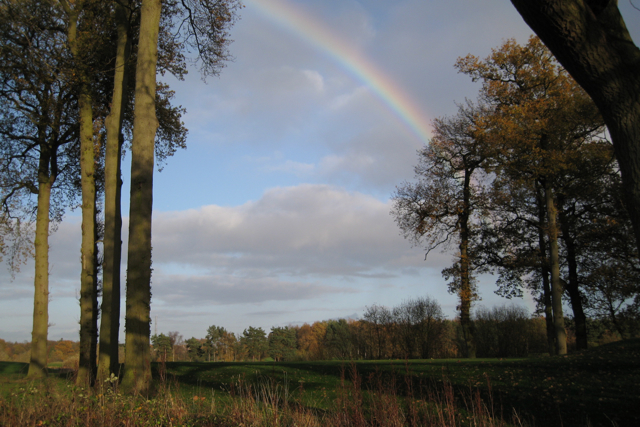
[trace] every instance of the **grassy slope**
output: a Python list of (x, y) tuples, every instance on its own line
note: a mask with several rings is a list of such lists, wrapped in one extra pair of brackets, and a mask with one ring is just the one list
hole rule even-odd
[(432, 360), (345, 362), (247, 363), (167, 363), (168, 378), (173, 378), (189, 392), (223, 394), (231, 390), (230, 385), (240, 381), (251, 384), (270, 382), (286, 383), (293, 394), (303, 390), (305, 400), (311, 405), (321, 408), (331, 404), (341, 377), (351, 378), (355, 366), (364, 389), (377, 389), (380, 383), (393, 387), (398, 394), (406, 394), (410, 383), (415, 397), (423, 396), (444, 380), (450, 381), (458, 392), (459, 399), (469, 395), (470, 390), (477, 386), (487, 400), (492, 398), (494, 410), (509, 417), (513, 407), (521, 417), (534, 421), (535, 425), (585, 426), (588, 419), (592, 426), (603, 425), (640, 425), (640, 340), (615, 343), (564, 357), (547, 357), (523, 359)]
[[(588, 419), (592, 426), (640, 425), (640, 340), (616, 343), (564, 357), (497, 360), (493, 359), (461, 360), (431, 360), (343, 362), (249, 363), (167, 363), (164, 379), (173, 389), (187, 396), (214, 396), (226, 400), (239, 389), (249, 386), (256, 388), (278, 385), (286, 388), (286, 392), (298, 396), (305, 404), (322, 410), (331, 407), (335, 400), (342, 378), (351, 379), (356, 371), (363, 390), (388, 390), (399, 395), (406, 394), (419, 398), (442, 389), (439, 385), (446, 380), (453, 385), (459, 399), (468, 398), (477, 386), (488, 402), (493, 401), (493, 410), (510, 418), (513, 407), (523, 419), (533, 421), (538, 426), (585, 426)], [(24, 371), (26, 364), (0, 362), (0, 394), (24, 383), (20, 373)], [(159, 377), (163, 367), (156, 364), (153, 374)]]

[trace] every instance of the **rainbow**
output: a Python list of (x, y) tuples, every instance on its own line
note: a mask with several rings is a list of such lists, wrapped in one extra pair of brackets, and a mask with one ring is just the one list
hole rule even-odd
[(365, 85), (402, 121), (403, 121), (424, 144), (431, 138), (431, 132), (427, 117), (415, 103), (396, 83), (377, 68), (359, 52), (332, 34), (329, 30), (303, 11), (287, 1), (277, 0), (245, 0), (246, 4), (252, 6), (273, 22), (304, 39), (309, 43), (324, 52)]

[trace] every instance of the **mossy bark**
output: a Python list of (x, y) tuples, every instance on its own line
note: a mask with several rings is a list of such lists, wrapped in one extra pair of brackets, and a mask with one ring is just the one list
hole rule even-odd
[(34, 304), (30, 360), (27, 378), (40, 378), (46, 376), (47, 358), (48, 314), (49, 290), (48, 253), (49, 225), (50, 221), (49, 214), (52, 185), (56, 178), (50, 173), (49, 166), (51, 156), (48, 145), (41, 144), (38, 177), (38, 188), (36, 226), (36, 231), (34, 245), (35, 266), (34, 293)]
[(81, 48), (77, 35), (78, 20), (83, 7), (83, 2), (77, 2), (73, 8), (69, 2), (62, 2), (68, 19), (67, 36), (70, 49), (75, 61), (75, 76), (78, 81), (78, 102), (79, 124), (81, 182), (82, 198), (82, 227), (80, 294), (80, 347), (78, 373), (76, 377), (76, 385), (92, 385), (97, 367), (96, 363), (97, 319), (97, 248), (95, 163), (95, 152), (93, 140), (93, 119), (91, 91), (80, 53)]
[(154, 144), (158, 123), (155, 112), (157, 50), (161, 4), (161, 0), (142, 0), (140, 33), (137, 58), (132, 151), (131, 182), (129, 226), (125, 330), (125, 367), (122, 387), (126, 392), (146, 394), (151, 386), (150, 356), (151, 232), (153, 188)]
[(93, 302), (97, 299), (96, 230), (96, 201), (95, 166), (95, 155), (93, 141), (93, 121), (91, 103), (91, 97), (86, 93), (82, 93), (79, 98), (80, 121), (81, 173), (82, 203), (82, 236), (81, 253), (80, 328), (80, 348), (78, 372), (75, 384), (82, 385), (92, 384), (96, 373), (96, 363), (97, 318), (98, 314)]
[(107, 137), (105, 155), (105, 221), (103, 275), (103, 283), (100, 334), (100, 346), (98, 378), (103, 380), (109, 377), (111, 373), (119, 376), (118, 339), (119, 335), (120, 301), (121, 292), (120, 287), (121, 235), (122, 222), (120, 205), (121, 197), (121, 133), (123, 118), (123, 112), (126, 101), (124, 94), (128, 79), (126, 64), (129, 58), (130, 42), (128, 33), (129, 29), (129, 15), (126, 8), (119, 2), (116, 6), (116, 16), (118, 36), (114, 78), (114, 85), (110, 112), (106, 119)]

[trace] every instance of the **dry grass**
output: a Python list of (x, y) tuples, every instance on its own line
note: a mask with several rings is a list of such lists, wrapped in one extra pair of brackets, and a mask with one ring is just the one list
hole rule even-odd
[(158, 381), (158, 388), (153, 397), (127, 396), (119, 392), (117, 379), (113, 378), (95, 389), (76, 388), (70, 380), (63, 381), (51, 379), (35, 383), (16, 380), (13, 391), (0, 400), (0, 425), (8, 427), (37, 426), (162, 426), (325, 427), (350, 427), (453, 426), (485, 427), (523, 425), (516, 417), (508, 423), (495, 416), (491, 403), (484, 402), (479, 391), (470, 388), (465, 396), (456, 398), (452, 385), (446, 380), (436, 388), (417, 386), (408, 378), (404, 384), (396, 384), (394, 377), (385, 378), (381, 376), (369, 378), (365, 389), (356, 368), (352, 366), (347, 372), (343, 371), (334, 402), (323, 402), (322, 408), (308, 406), (308, 399), (301, 384), (292, 391), (287, 383), (268, 378), (247, 382), (240, 377), (229, 386), (229, 395), (217, 397), (213, 390), (188, 396), (181, 392), (179, 383), (168, 380)]

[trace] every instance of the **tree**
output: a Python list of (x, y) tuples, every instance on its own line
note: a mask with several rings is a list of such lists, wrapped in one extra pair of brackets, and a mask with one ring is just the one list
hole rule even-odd
[(625, 200), (635, 232), (636, 245), (640, 251), (640, 49), (634, 44), (618, 8), (617, 0), (542, 0), (533, 2), (525, 0), (511, 0), (525, 21), (548, 47), (562, 65), (584, 89), (594, 101), (603, 117), (611, 136), (620, 168), (626, 195)]
[(78, 385), (93, 384), (97, 368), (98, 268), (97, 186), (97, 176), (99, 172), (96, 167), (99, 151), (94, 130), (94, 113), (98, 112), (97, 105), (104, 104), (100, 102), (97, 88), (101, 86), (96, 70), (104, 69), (109, 56), (100, 50), (109, 44), (102, 41), (107, 34), (108, 20), (103, 17), (109, 13), (104, 3), (90, 0), (81, 0), (71, 3), (67, 0), (61, 0), (60, 4), (66, 16), (66, 29), (67, 43), (72, 59), (72, 71), (74, 79), (79, 121), (80, 159), (80, 181), (82, 192), (82, 242), (81, 246), (80, 337), (80, 348), (79, 367), (76, 381)]
[(125, 91), (128, 86), (129, 76), (129, 58), (131, 49), (130, 22), (132, 14), (131, 2), (117, 1), (115, 5), (115, 18), (117, 31), (116, 52), (114, 67), (113, 87), (109, 113), (105, 120), (106, 136), (105, 159), (104, 205), (103, 270), (99, 365), (98, 378), (104, 380), (112, 373), (117, 374), (119, 369), (118, 350), (119, 320), (120, 315), (121, 233), (122, 224), (120, 203), (121, 199), (121, 190), (120, 169), (123, 137), (122, 132), (124, 113), (128, 99)]
[(216, 361), (219, 350), (225, 346), (224, 338), (228, 333), (224, 327), (212, 325), (207, 330), (206, 341), (204, 347), (208, 355), (208, 361), (211, 361), (211, 354), (213, 353), (214, 357), (214, 361)]
[(162, 333), (159, 335), (154, 334), (151, 338), (151, 343), (153, 346), (156, 358), (156, 360), (167, 361), (167, 353), (171, 353), (174, 343), (169, 335)]
[(195, 362), (204, 360), (205, 353), (202, 340), (197, 339), (193, 337), (185, 341), (190, 361)]
[(255, 328), (250, 326), (249, 328), (244, 330), (242, 335), (240, 338), (240, 342), (246, 351), (248, 356), (255, 362), (256, 359), (261, 360), (268, 351), (268, 342), (265, 331), (261, 327)]
[(392, 197), (393, 202), (392, 213), (405, 238), (409, 239), (416, 245), (424, 245), (427, 253), (440, 246), (448, 249), (453, 242), (458, 242), (458, 258), (453, 267), (442, 272), (446, 279), (452, 278), (448, 288), (459, 295), (460, 303), (459, 307), (465, 346), (465, 357), (474, 358), (473, 327), (470, 315), (472, 301), (477, 298), (472, 274), (474, 267), (473, 252), (469, 245), (472, 238), (472, 216), (481, 199), (481, 167), (486, 157), (481, 134), (477, 133), (477, 123), (486, 112), (483, 108), (469, 105), (460, 107), (457, 116), (451, 118), (435, 119), (434, 124), (434, 136), (427, 147), (419, 151), (419, 163), (415, 168), (417, 183), (402, 183), (396, 190)]
[(441, 342), (443, 338), (443, 324), (444, 316), (440, 304), (435, 300), (429, 297), (422, 297), (408, 301), (413, 320), (415, 333), (417, 337), (417, 348), (419, 357), (425, 359), (434, 357), (437, 349), (441, 346)]
[(390, 357), (389, 340), (390, 336), (389, 332), (393, 318), (392, 313), (387, 307), (376, 305), (375, 305), (366, 308), (363, 318), (367, 323), (371, 335), (372, 347), (371, 355), (376, 359), (382, 359)]
[(296, 330), (288, 327), (272, 327), (271, 331), (268, 337), (269, 356), (273, 358), (276, 361), (290, 360), (295, 356), (296, 350)]
[(132, 148), (130, 215), (128, 250), (128, 260), (136, 260), (128, 263), (126, 297), (127, 305), (125, 325), (126, 331), (126, 353), (124, 378), (122, 384), (125, 389), (135, 393), (146, 393), (149, 388), (151, 379), (149, 354), (150, 312), (151, 294), (150, 290), (151, 270), (151, 222), (153, 189), (154, 143), (158, 122), (155, 111), (156, 77), (159, 26), (161, 10), (161, 0), (142, 0), (140, 33), (137, 55), (134, 128)]
[(296, 345), (302, 357), (303, 357), (307, 360), (322, 360), (324, 357), (324, 348), (323, 343), (326, 332), (326, 322), (315, 322), (311, 325), (305, 324), (297, 328), (296, 335), (297, 344)]
[(530, 319), (526, 309), (522, 307), (513, 305), (509, 306), (504, 305), (491, 308), (480, 307), (474, 314), (477, 328), (478, 356), (483, 357), (527, 357), (530, 352), (535, 352), (543, 343), (536, 329), (535, 319)]
[[(160, 0), (142, 0), (140, 29), (138, 41), (132, 151), (132, 161), (128, 251), (126, 332), (126, 354), (125, 371), (122, 386), (132, 392), (146, 392), (149, 388), (151, 377), (149, 361), (151, 254), (151, 231), (154, 153), (154, 143), (158, 122), (155, 110), (156, 74), (158, 59), (158, 42), (162, 4)], [(222, 1), (212, 0), (181, 0), (185, 13), (185, 25), (178, 27), (186, 32), (184, 43), (193, 47), (202, 61), (204, 74), (217, 74), (224, 60), (228, 59), (227, 48), (229, 41), (226, 29), (235, 21), (235, 11), (239, 6), (235, 0)]]
[[(121, 226), (121, 162), (123, 143), (132, 139), (133, 106), (133, 85), (131, 76), (135, 75), (136, 63), (132, 59), (131, 51), (137, 51), (137, 37), (133, 36), (139, 30), (140, 12), (139, 3), (128, 0), (117, 0), (113, 17), (116, 43), (108, 57), (113, 60), (103, 70), (104, 75), (113, 72), (113, 83), (103, 95), (105, 100), (110, 97), (110, 102), (103, 101), (109, 112), (102, 117), (103, 126), (101, 137), (105, 140), (104, 161), (104, 217), (103, 258), (102, 317), (100, 339), (100, 358), (99, 377), (105, 379), (112, 373), (117, 374), (119, 369), (118, 354), (118, 343), (120, 304)], [(186, 130), (180, 118), (185, 111), (181, 106), (175, 108), (171, 103), (174, 94), (165, 83), (157, 83), (156, 88), (155, 108), (158, 124), (154, 145), (156, 163), (161, 171), (163, 162), (179, 148), (186, 148)], [(169, 2), (161, 15), (158, 39), (158, 70), (163, 76), (166, 71), (181, 80), (186, 73), (185, 57), (180, 53), (183, 46), (174, 39), (173, 19), (179, 11), (173, 2)]]
[[(36, 219), (34, 247), (35, 264), (33, 325), (31, 354), (28, 376), (32, 379), (46, 374), (49, 290), (48, 285), (48, 241), (50, 230), (50, 220), (60, 221), (65, 204), (76, 194), (77, 156), (78, 119), (66, 46), (60, 10), (50, 1), (13, 2), (9, 0), (0, 2), (0, 64), (0, 89), (1, 107), (0, 132), (2, 204), (6, 214), (11, 216), (10, 208), (16, 204), (34, 208)], [(38, 197), (34, 207), (32, 196)]]
[(327, 322), (326, 330), (326, 334), (324, 338), (324, 342), (327, 352), (327, 356), (336, 359), (353, 359), (354, 347), (352, 337), (352, 332), (349, 324), (346, 319), (340, 319), (336, 320), (331, 320)]
[[(487, 165), (489, 170), (497, 175), (494, 184), (500, 185), (502, 181), (511, 181), (535, 190), (541, 215), (546, 215), (545, 233), (547, 242), (554, 329), (558, 354), (566, 354), (566, 336), (562, 306), (563, 289), (560, 274), (560, 257), (558, 211), (562, 208), (559, 201), (566, 192), (565, 187), (579, 176), (580, 159), (594, 146), (598, 146), (603, 129), (602, 122), (595, 106), (588, 97), (554, 60), (550, 53), (537, 38), (532, 37), (526, 46), (519, 46), (512, 40), (508, 41), (483, 61), (471, 55), (459, 59), (455, 66), (462, 72), (483, 83), (481, 95), (492, 108), (492, 112), (483, 125), (486, 140), (492, 140), (492, 146), (497, 147)], [(574, 310), (580, 313), (581, 307), (576, 303)]]

